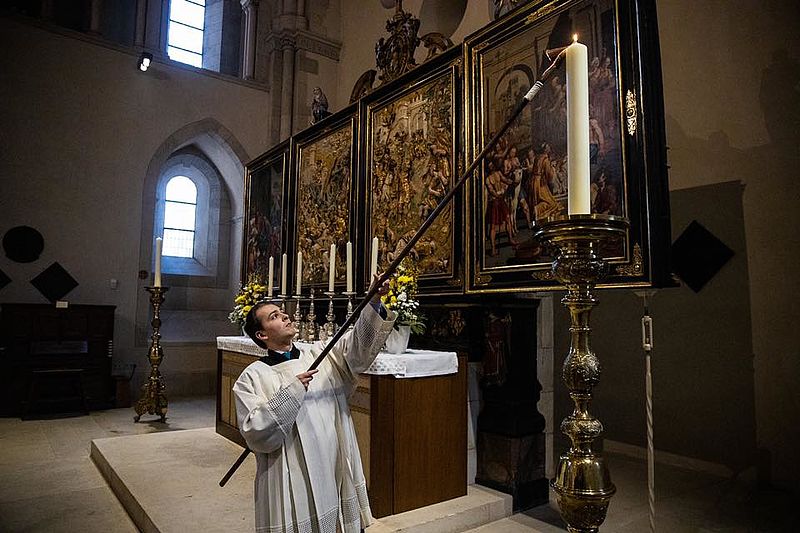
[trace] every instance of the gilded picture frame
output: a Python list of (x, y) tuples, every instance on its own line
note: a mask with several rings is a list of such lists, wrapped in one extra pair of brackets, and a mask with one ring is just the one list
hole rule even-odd
[[(531, 2), (465, 39), (468, 115), (468, 152), (473, 158), (509, 115), (511, 110), (550, 64), (544, 51), (570, 44), (574, 34), (589, 50), (591, 193), (592, 212), (627, 217), (631, 225), (624, 239), (602, 251), (611, 268), (605, 286), (644, 286), (669, 284), (666, 255), (669, 245), (669, 213), (660, 69), (640, 70), (648, 64), (658, 65), (657, 32), (645, 32), (655, 20), (653, 2), (632, 0), (553, 0)], [(526, 291), (558, 288), (550, 272), (552, 257), (535, 237), (537, 220), (567, 215), (565, 65), (561, 64), (468, 183), (466, 292)]]
[[(371, 242), (376, 235), (379, 240), (378, 271), (383, 271), (402, 249), (440, 201), (454, 185), (463, 162), (461, 158), (463, 105), (461, 68), (463, 60), (462, 50), (459, 45), (360, 100), (364, 135), (362, 186), (364, 194), (363, 242), (359, 252), (364, 260), (360, 281), (365, 287), (369, 277)], [(463, 200), (459, 192), (419, 241), (410, 255), (419, 272), (418, 283), (420, 295), (463, 293), (463, 255), (462, 246)]]
[(296, 271), (297, 251), (302, 252), (303, 263), (302, 274), (302, 285), (305, 295), (312, 286), (319, 292), (328, 291), (330, 244), (336, 244), (335, 279), (335, 289), (338, 293), (346, 289), (346, 243), (352, 240), (355, 252), (357, 243), (355, 199), (358, 193), (357, 155), (356, 150), (359, 132), (358, 107), (353, 105), (323, 120), (293, 137), (291, 147), (291, 202), (295, 215), (290, 221), (290, 275), (292, 294), (296, 285)]
[(262, 283), (267, 283), (269, 257), (274, 257), (275, 265), (272, 282), (279, 278), (280, 257), (286, 246), (285, 224), (288, 189), (289, 153), (289, 142), (285, 141), (249, 162), (245, 166), (245, 192), (244, 241), (242, 249), (241, 274), (241, 283), (246, 284), (252, 275)]

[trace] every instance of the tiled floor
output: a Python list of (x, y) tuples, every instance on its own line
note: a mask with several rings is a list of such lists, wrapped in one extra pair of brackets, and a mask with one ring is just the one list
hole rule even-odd
[[(133, 409), (123, 409), (95, 412), (88, 416), (48, 420), (0, 419), (0, 532), (136, 532), (135, 527), (89, 458), (89, 444), (91, 439), (171, 430), (203, 428), (214, 425), (214, 398), (172, 399), (167, 423), (150, 422), (132, 423)], [(756, 489), (752, 483), (725, 479), (658, 464), (656, 470), (657, 515), (655, 528), (660, 532), (795, 532), (800, 516), (798, 501), (786, 492)], [(646, 489), (646, 470), (644, 462), (618, 455), (606, 454), (617, 491), (613, 499), (602, 531), (628, 533), (649, 531)], [(559, 515), (552, 507), (544, 506), (474, 529), (481, 533), (523, 533), (564, 531)]]

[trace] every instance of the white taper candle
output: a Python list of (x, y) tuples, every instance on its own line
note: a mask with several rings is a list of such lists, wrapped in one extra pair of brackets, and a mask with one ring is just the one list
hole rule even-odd
[(379, 242), (378, 237), (374, 237), (372, 240), (370, 277), (367, 281), (367, 285), (370, 286), (372, 282), (373, 276), (377, 273), (378, 255), (378, 250)]
[(346, 248), (346, 290), (349, 292), (353, 292), (353, 286), (352, 263), (352, 242), (348, 241)]
[(328, 288), (328, 292), (334, 292), (335, 274), (336, 248), (335, 242), (330, 245), (329, 260), (329, 271)]
[(273, 290), (273, 285), (274, 263), (274, 257), (270, 255), (268, 266), (268, 288), (267, 292), (268, 294), (268, 298), (272, 298)]
[(162, 254), (163, 240), (160, 236), (155, 239), (155, 258), (154, 281), (154, 287), (161, 287), (161, 260)]
[(288, 296), (287, 289), (287, 254), (283, 252), (282, 256), (281, 273), (281, 295)]
[(297, 254), (296, 285), (296, 291), (295, 296), (301, 296), (302, 278), (302, 252), (298, 250)]
[(566, 49), (567, 112), (568, 189), (568, 214), (587, 214), (591, 213), (590, 198), (589, 126), (588, 52), (587, 47), (577, 41), (577, 34), (573, 43)]

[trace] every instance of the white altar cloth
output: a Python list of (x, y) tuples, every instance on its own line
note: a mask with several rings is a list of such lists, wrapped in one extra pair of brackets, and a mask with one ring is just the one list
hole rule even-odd
[[(379, 353), (374, 362), (364, 373), (372, 375), (392, 375), (398, 378), (411, 378), (453, 374), (458, 372), (458, 361), (456, 352), (446, 352), (412, 349), (408, 349), (404, 354)], [(257, 346), (248, 336), (218, 336), (217, 341), (218, 349), (242, 353), (258, 357), (266, 356), (267, 351)]]

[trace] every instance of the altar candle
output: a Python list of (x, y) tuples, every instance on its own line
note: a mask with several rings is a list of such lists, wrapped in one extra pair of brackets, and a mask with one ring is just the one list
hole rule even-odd
[(270, 255), (268, 266), (268, 297), (272, 299), (273, 291), (273, 285), (274, 263), (274, 257)]
[(587, 47), (577, 41), (577, 35), (574, 35), (574, 41), (566, 50), (567, 115), (568, 186), (568, 211), (569, 215), (578, 214), (590, 214), (590, 173), (589, 150), (589, 100), (588, 77), (588, 54)]
[(161, 258), (162, 254), (163, 240), (160, 236), (155, 239), (155, 259), (154, 282), (154, 287), (161, 287)]
[(287, 254), (283, 252), (282, 256), (281, 273), (282, 271), (281, 284), (281, 296), (287, 296)]
[(301, 295), (302, 277), (302, 252), (298, 251), (297, 255), (296, 284), (296, 294), (297, 296)]
[(329, 259), (329, 273), (328, 288), (328, 292), (334, 292), (335, 270), (336, 247), (335, 243), (332, 243), (330, 248)]
[(352, 262), (352, 243), (348, 240), (346, 248), (346, 284), (348, 292), (353, 292)]
[(368, 281), (368, 285), (370, 287), (375, 274), (377, 273), (378, 253), (378, 246), (379, 242), (377, 237), (374, 237), (372, 241), (371, 258), (371, 262), (370, 277)]

